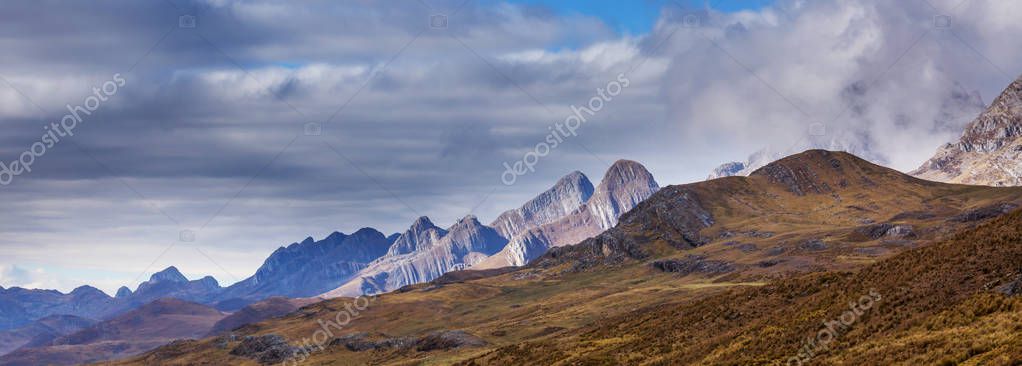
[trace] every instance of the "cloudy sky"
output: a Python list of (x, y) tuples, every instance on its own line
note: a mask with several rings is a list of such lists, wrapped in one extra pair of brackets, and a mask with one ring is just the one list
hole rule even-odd
[[(699, 181), (721, 162), (740, 161), (765, 148), (777, 154), (812, 146), (845, 148), (899, 170), (912, 170), (957, 134), (970, 119), (1022, 70), (1021, 3), (1013, 0), (625, 1), (481, 0), (309, 1), (154, 0), (89, 2), (7, 1), (0, 5), (0, 161), (7, 166), (20, 159), (32, 163), (0, 188), (0, 285), (69, 290), (86, 282), (111, 293), (121, 285), (135, 286), (152, 272), (174, 264), (193, 279), (210, 273), (226, 285), (249, 276), (277, 246), (371, 226), (387, 233), (402, 231), (419, 215), (445, 226), (470, 213), (487, 222), (538, 193), (569, 172), (580, 169), (596, 182), (611, 163), (622, 158), (643, 162), (663, 185)], [(629, 82), (595, 114), (512, 185), (503, 184), (504, 163), (519, 161), (579, 107), (621, 77)], [(44, 152), (39, 143), (77, 106), (94, 108)]]

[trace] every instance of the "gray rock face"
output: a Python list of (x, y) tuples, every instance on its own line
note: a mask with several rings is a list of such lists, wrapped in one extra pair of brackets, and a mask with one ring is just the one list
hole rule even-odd
[(594, 186), (583, 173), (576, 171), (562, 178), (550, 189), (542, 193), (519, 208), (507, 211), (500, 215), (490, 226), (495, 228), (501, 236), (510, 239), (523, 232), (557, 220), (575, 211), (591, 198), (594, 192)]
[[(427, 245), (418, 245), (415, 251), (404, 253), (392, 249), (387, 255), (371, 263), (364, 269), (358, 272), (352, 280), (324, 294), (328, 297), (353, 296), (390, 292), (405, 286), (430, 281), (439, 277), (448, 272), (467, 268), (495, 253), (505, 246), (507, 242), (495, 229), (481, 224), (475, 216), (467, 216), (447, 230), (426, 229), (438, 235), (442, 234), (434, 243)], [(429, 219), (420, 219), (400, 238), (395, 242), (395, 246), (401, 243), (422, 242), (412, 240), (412, 236), (418, 236), (425, 231), (416, 228)], [(431, 233), (428, 238), (434, 240)]]
[(580, 172), (574, 172), (560, 179), (554, 186), (518, 208), (504, 212), (489, 226), (484, 226), (474, 217), (467, 217), (445, 231), (437, 227), (425, 217), (418, 219), (409, 230), (396, 239), (386, 255), (359, 272), (354, 279), (332, 291), (325, 293), (327, 297), (351, 296), (392, 291), (407, 285), (431, 281), (448, 272), (467, 268), (484, 269), (521, 265), (540, 255), (552, 246), (571, 244), (597, 234), (617, 223), (618, 217), (655, 192), (659, 188), (652, 176), (642, 165), (632, 161), (622, 160), (614, 164), (604, 177), (599, 187), (594, 188), (588, 178)]
[[(352, 279), (359, 271), (364, 269), (373, 261), (385, 255), (392, 242), (381, 233), (373, 229), (364, 228), (351, 235), (336, 232), (321, 241), (315, 241), (310, 238), (274, 252), (257, 271), (254, 275), (229, 287), (218, 297), (223, 301), (237, 298), (256, 301), (274, 296), (297, 297), (311, 297), (333, 289)], [(425, 231), (417, 231), (412, 235), (418, 235)]]
[(675, 273), (682, 276), (693, 274), (698, 274), (711, 275), (731, 272), (735, 270), (735, 265), (729, 262), (716, 260), (709, 260), (702, 256), (689, 255), (683, 258), (654, 261), (651, 266), (656, 269), (664, 272)]
[(657, 191), (659, 187), (652, 175), (646, 168), (637, 162), (626, 160), (619, 160), (608, 170), (593, 196), (585, 205), (590, 214), (596, 218), (601, 231), (609, 229), (616, 225), (620, 216), (633, 208)]
[(714, 218), (702, 205), (700, 198), (694, 191), (684, 186), (671, 186), (663, 188), (633, 209), (621, 216), (619, 225), (598, 235), (574, 245), (550, 248), (545, 254), (530, 263), (529, 266), (550, 267), (569, 263), (572, 271), (584, 271), (599, 265), (614, 265), (630, 259), (645, 259), (650, 256), (644, 243), (655, 241), (663, 241), (675, 247), (687, 249), (701, 246), (710, 240), (699, 235), (701, 230), (714, 225)]
[(394, 243), (387, 252), (387, 255), (394, 256), (427, 249), (432, 246), (448, 233), (444, 230), (437, 227), (432, 223), (428, 217), (423, 216), (416, 220), (410, 228), (405, 233), (398, 237)]
[(281, 363), (291, 358), (299, 351), (298, 347), (291, 346), (283, 337), (275, 334), (271, 334), (260, 336), (246, 336), (238, 346), (231, 350), (230, 354), (255, 360), (261, 364), (276, 364)]
[(453, 331), (445, 330), (428, 333), (419, 337), (388, 337), (384, 335), (372, 336), (366, 333), (357, 333), (335, 338), (330, 342), (329, 346), (341, 346), (352, 352), (363, 352), (377, 350), (407, 350), (414, 349), (419, 352), (427, 352), (456, 349), (466, 347), (480, 347), (488, 344), (484, 340), (464, 331), (457, 330)]
[(898, 239), (910, 239), (916, 237), (915, 231), (911, 225), (883, 223), (879, 224), (874, 224), (861, 227), (855, 230), (856, 233), (862, 235), (867, 239), (874, 240), (883, 238)]
[(549, 248), (574, 244), (595, 236), (617, 225), (618, 218), (658, 191), (659, 187), (650, 173), (640, 164), (634, 161), (620, 160), (611, 166), (589, 200), (581, 207), (570, 214), (552, 222), (527, 231), (512, 238), (508, 245), (499, 253), (476, 266), (475, 269), (489, 269), (510, 266), (522, 266), (544, 254)]
[(982, 114), (966, 127), (959, 141), (942, 146), (932, 158), (910, 174), (925, 179), (951, 183), (997, 186), (1022, 186), (1022, 77), (1010, 84), (1006, 89)]

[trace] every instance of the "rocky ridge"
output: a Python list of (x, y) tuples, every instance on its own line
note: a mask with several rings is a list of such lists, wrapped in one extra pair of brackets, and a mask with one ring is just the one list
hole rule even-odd
[(925, 179), (950, 183), (996, 186), (1022, 186), (1022, 77), (1009, 85), (991, 104), (982, 114), (966, 127), (961, 137), (957, 142), (949, 143), (939, 148), (936, 155), (910, 174)]

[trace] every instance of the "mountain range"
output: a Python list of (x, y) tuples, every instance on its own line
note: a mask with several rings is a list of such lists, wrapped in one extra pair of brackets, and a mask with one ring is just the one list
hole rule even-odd
[[(696, 183), (664, 187), (618, 218), (615, 227), (573, 245), (554, 247), (523, 267), (448, 273), (429, 283), (408, 286), (375, 298), (342, 329), (326, 337), (322, 349), (311, 343), (324, 322), (353, 301), (349, 298), (337, 298), (306, 306), (301, 311), (216, 337), (178, 342), (115, 365), (178, 363), (194, 360), (219, 364), (255, 363), (281, 348), (311, 364), (441, 364), (464, 365), (549, 364), (777, 364), (799, 354), (802, 343), (828, 321), (840, 317), (850, 302), (876, 290), (881, 303), (820, 360), (857, 364), (914, 360), (910, 350), (928, 346), (936, 358), (915, 363), (936, 364), (947, 360), (1004, 359), (1018, 343), (1009, 330), (1022, 325), (1015, 316), (1019, 300), (1010, 296), (1020, 282), (1017, 264), (1021, 259), (1018, 208), (1022, 203), (1022, 189), (947, 184), (923, 180), (869, 162), (848, 153), (812, 150), (773, 162), (744, 177), (731, 177)], [(961, 347), (956, 333), (990, 335)], [(927, 328), (946, 332), (926, 333)]]
[[(487, 263), (481, 269), (511, 265), (522, 265), (551, 248), (595, 235), (615, 224), (618, 217), (655, 192), (658, 187), (652, 176), (640, 163), (622, 160), (611, 166), (598, 187), (594, 187), (584, 173), (573, 172), (560, 179), (554, 186), (518, 208), (505, 212), (489, 225), (483, 225), (476, 217), (469, 215), (446, 229), (438, 227), (427, 217), (418, 218), (406, 232), (387, 236), (373, 228), (364, 228), (350, 235), (335, 231), (320, 241), (310, 238), (275, 250), (252, 276), (225, 288), (212, 277), (190, 280), (172, 266), (154, 274), (134, 290), (122, 286), (113, 298), (95, 288), (84, 286), (66, 294), (51, 290), (0, 289), (0, 354), (18, 351), (0, 359), (0, 363), (100, 360), (144, 351), (168, 339), (147, 337), (117, 340), (123, 344), (110, 349), (110, 340), (88, 337), (74, 347), (54, 341), (90, 329), (66, 327), (50, 332), (43, 323), (58, 315), (80, 319), (79, 323), (103, 328), (110, 322), (167, 299), (203, 307), (220, 315), (222, 323), (196, 325), (188, 335), (209, 332), (222, 332), (270, 317), (282, 315), (314, 302), (319, 297), (354, 296), (394, 291), (406, 286), (432, 281), (452, 271), (463, 270)], [(96, 354), (94, 358), (74, 358), (85, 349)], [(161, 312), (148, 312), (153, 321), (167, 317)], [(39, 341), (40, 334), (46, 334), (47, 340)]]
[(385, 293), (410, 285), (431, 281), (453, 270), (474, 269), (487, 269), (523, 265), (552, 247), (569, 244), (598, 234), (616, 223), (618, 217), (655, 192), (658, 187), (651, 174), (640, 164), (633, 161), (619, 160), (610, 167), (599, 185), (594, 189), (588, 178), (580, 172), (573, 172), (560, 179), (554, 186), (518, 208), (504, 212), (489, 226), (483, 225), (473, 216), (468, 216), (446, 230), (437, 227), (424, 217), (416, 221), (411, 228), (400, 236), (387, 254), (371, 264), (351, 281), (323, 295), (327, 298)]

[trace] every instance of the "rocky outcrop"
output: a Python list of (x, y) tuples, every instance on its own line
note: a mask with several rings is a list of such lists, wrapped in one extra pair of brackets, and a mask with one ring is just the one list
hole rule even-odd
[(910, 174), (920, 178), (942, 182), (994, 186), (1015, 186), (1022, 185), (1022, 77), (1006, 88), (1000, 96), (966, 128), (959, 140), (940, 147), (934, 157)]
[(917, 236), (912, 226), (910, 225), (885, 223), (868, 225), (856, 229), (855, 234), (862, 237), (866, 240), (876, 240), (885, 238), (890, 239), (909, 239), (914, 238)]
[(669, 186), (659, 191), (620, 218), (620, 223), (615, 227), (578, 244), (552, 248), (529, 265), (541, 267), (551, 267), (569, 263), (571, 271), (582, 271), (601, 265), (615, 265), (631, 260), (641, 260), (650, 257), (647, 244), (658, 240), (676, 248), (687, 249), (697, 247), (709, 242), (709, 238), (703, 237), (699, 232), (715, 223), (713, 215), (704, 207), (698, 194), (690, 186)]
[(458, 330), (452, 331), (446, 330), (432, 332), (418, 337), (388, 337), (384, 335), (377, 335), (373, 336), (366, 333), (357, 333), (344, 336), (333, 339), (329, 345), (333, 347), (342, 347), (353, 352), (362, 352), (378, 350), (413, 350), (421, 352), (443, 351), (467, 347), (480, 347), (488, 344), (484, 340), (467, 332)]
[(952, 217), (948, 221), (959, 222), (973, 222), (985, 220), (1007, 214), (1018, 208), (1018, 205), (1011, 203), (1003, 203), (981, 207), (967, 211)]
[(236, 356), (252, 359), (262, 364), (279, 364), (293, 357), (299, 350), (299, 348), (292, 346), (281, 336), (273, 334), (259, 336), (248, 336), (244, 338), (238, 346), (231, 350), (230, 354)]
[(652, 262), (651, 266), (659, 271), (677, 274), (681, 276), (685, 276), (691, 274), (713, 275), (727, 273), (731, 272), (735, 270), (735, 265), (731, 262), (716, 260), (710, 260), (703, 256), (689, 255), (680, 259), (672, 259), (660, 260)]

